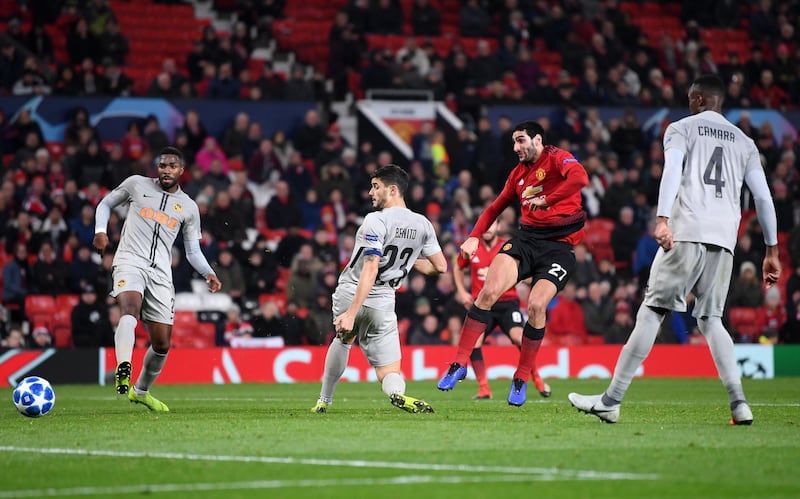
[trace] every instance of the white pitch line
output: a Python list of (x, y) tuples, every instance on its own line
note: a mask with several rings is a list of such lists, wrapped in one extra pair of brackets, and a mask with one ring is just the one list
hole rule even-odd
[(658, 474), (640, 474), (591, 470), (573, 470), (553, 468), (531, 468), (475, 465), (397, 462), (377, 461), (259, 456), (210, 455), (179, 453), (158, 453), (81, 449), (20, 447), (14, 446), (0, 446), (0, 452), (17, 452), (58, 455), (75, 455), (95, 457), (156, 458), (161, 459), (199, 461), (259, 463), (272, 464), (291, 464), (340, 467), (393, 469), (482, 473), (492, 473), (530, 475), (556, 475), (576, 479), (617, 480), (659, 480)]
[(550, 481), (558, 478), (547, 476), (493, 475), (471, 476), (437, 476), (409, 475), (386, 478), (323, 479), (319, 480), (267, 480), (219, 483), (182, 483), (121, 486), (30, 489), (0, 491), (0, 499), (10, 499), (36, 497), (56, 497), (97, 495), (108, 496), (127, 494), (144, 494), (180, 492), (189, 491), (195, 492), (208, 491), (258, 489), (329, 487), (356, 486), (370, 486), (442, 483), (449, 484), (541, 481)]

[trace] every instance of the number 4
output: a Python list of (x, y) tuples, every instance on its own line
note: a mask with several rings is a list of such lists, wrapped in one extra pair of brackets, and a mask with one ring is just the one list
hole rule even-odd
[(561, 282), (567, 274), (567, 271), (560, 264), (556, 263), (552, 263), (551, 268), (547, 273), (554, 276)]
[[(722, 189), (725, 185), (725, 181), (723, 180), (721, 175), (722, 171), (723, 149), (720, 145), (714, 149), (703, 175), (703, 180), (706, 185), (715, 185), (715, 194), (717, 198), (722, 198)], [(714, 176), (712, 178), (712, 168)]]

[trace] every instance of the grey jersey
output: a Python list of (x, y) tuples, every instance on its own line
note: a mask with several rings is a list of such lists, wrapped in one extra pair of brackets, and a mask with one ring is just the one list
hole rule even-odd
[(685, 154), (682, 178), (677, 198), (672, 208), (671, 223), (674, 241), (683, 241), (713, 244), (727, 249), (732, 252), (735, 246), (741, 214), (740, 195), (745, 176), (749, 170), (762, 168), (758, 151), (752, 140), (720, 114), (712, 111), (706, 111), (682, 119), (669, 125), (664, 135), (664, 149), (675, 148), (682, 150)]
[(125, 264), (156, 269), (171, 278), (171, 251), (178, 233), (182, 230), (185, 241), (197, 240), (201, 239), (201, 229), (199, 211), (195, 202), (179, 188), (175, 193), (168, 193), (161, 188), (158, 179), (141, 176), (131, 176), (124, 181), (102, 201), (112, 207), (126, 202), (130, 203), (128, 214), (123, 226), (120, 242), (114, 257), (114, 266)]
[(433, 226), (427, 218), (404, 207), (391, 207), (367, 215), (356, 234), (353, 254), (350, 261), (340, 275), (335, 295), (353, 297), (363, 269), (363, 257), (367, 255), (380, 255), (379, 269), (376, 281), (364, 303), (368, 307), (383, 310), (394, 310), (395, 298), (395, 290), (399, 287), (419, 256), (428, 257), (441, 251)]

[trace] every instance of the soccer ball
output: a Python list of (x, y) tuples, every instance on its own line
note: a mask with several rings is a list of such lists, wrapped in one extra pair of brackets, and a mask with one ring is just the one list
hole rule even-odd
[(43, 378), (33, 376), (25, 378), (19, 382), (13, 393), (13, 401), (18, 411), (23, 415), (29, 417), (39, 417), (45, 415), (51, 411), (55, 402), (55, 394), (49, 382)]

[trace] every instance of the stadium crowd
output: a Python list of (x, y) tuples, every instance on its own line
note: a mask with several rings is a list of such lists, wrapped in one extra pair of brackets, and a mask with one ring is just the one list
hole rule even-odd
[[(466, 1), (460, 9), (460, 36), (496, 38), (499, 49), (478, 43), (478, 57), (469, 57), (457, 42), (445, 58), (411, 36), (401, 50), (366, 50), (364, 36), (370, 33), (405, 33), (397, 23), (400, 2), (355, 0), (337, 15), (330, 34), (331, 53), (326, 70), (335, 83), (329, 93), (320, 68), (311, 75), (299, 64), (286, 79), (267, 62), (258, 78), (250, 75), (247, 60), (256, 40), (269, 34), (263, 19), (280, 18), (284, 2), (233, 2), (243, 29), (221, 35), (208, 27), (185, 60), (185, 74), (168, 58), (146, 95), (164, 98), (202, 97), (212, 99), (317, 100), (321, 111), (309, 110), (300, 126), (265, 136), (251, 116), (241, 112), (221, 136), (210, 136), (196, 111), (187, 111), (183, 127), (163, 131), (155, 117), (130, 122), (123, 138), (104, 138), (78, 100), (59, 149), (47, 148), (38, 123), (23, 109), (12, 123), (0, 111), (0, 151), (3, 155), (0, 220), (5, 251), (2, 260), (3, 346), (45, 347), (52, 342), (51, 333), (26, 314), (26, 296), (38, 294), (79, 296), (71, 317), (73, 346), (111, 345), (119, 311), (109, 299), (111, 254), (100, 257), (92, 251), (94, 208), (103, 195), (131, 174), (153, 175), (153, 156), (171, 137), (190, 161), (181, 187), (199, 203), (203, 224), (202, 247), (233, 303), (217, 317), (217, 345), (233, 344), (238, 338), (283, 337), (283, 344), (325, 344), (332, 334), (330, 295), (352, 246), (355, 228), (370, 209), (369, 176), (380, 165), (392, 162), (405, 165), (413, 178), (406, 198), (410, 209), (426, 214), (435, 226), (446, 254), (454, 257), (477, 215), (496, 195), (517, 160), (510, 145), (512, 123), (506, 116), (491, 122), (485, 108), (494, 104), (549, 104), (556, 110), (547, 116), (531, 116), (546, 128), (549, 142), (574, 152), (589, 173), (591, 183), (583, 192), (590, 238), (576, 248), (579, 272), (550, 306), (547, 340), (557, 344), (623, 343), (630, 332), (656, 245), (650, 232), (663, 161), (660, 137), (645, 134), (633, 106), (685, 107), (686, 84), (700, 73), (718, 72), (728, 84), (727, 108), (793, 109), (800, 105), (800, 44), (796, 32), (799, 3), (762, 0), (732, 17), (723, 0), (684, 2), (680, 13), (686, 34), (678, 40), (665, 33), (655, 44), (615, 2)], [(8, 20), (6, 35), (18, 43), (0, 42), (0, 93), (15, 95), (129, 95), (135, 83), (125, 76), (126, 41), (106, 0), (62, 2), (56, 17), (37, 10), (21, 13), (35, 20), (27, 34), (20, 31), (19, 16)], [(787, 279), (766, 293), (759, 284), (764, 241), (751, 211), (744, 212), (728, 306), (735, 340), (742, 342), (800, 342), (800, 172), (794, 135), (776, 138), (769, 121), (756, 128), (745, 111), (737, 125), (758, 144), (775, 201)], [(446, 143), (442, 131), (426, 125), (411, 139), (414, 157), (408, 164), (366, 141), (349, 145), (325, 104), (347, 91), (347, 72), (363, 70), (362, 88), (427, 88), (451, 106), (465, 122), (456, 142)], [(452, 273), (432, 279), (412, 273), (398, 296), (397, 309), (408, 344), (455, 343), (465, 309), (456, 299)], [(699, 33), (706, 27), (742, 26), (745, 20), (753, 46), (748, 59), (715, 60)], [(666, 320), (659, 341), (689, 343), (702, 340), (688, 311)], [(428, 0), (414, 0), (413, 35), (436, 36), (441, 12)], [(70, 20), (69, 61), (56, 61), (41, 23), (63, 21)], [(193, 293), (192, 272), (181, 251), (175, 251), (173, 263), (176, 293)], [(561, 53), (562, 68), (554, 75), (540, 70), (536, 61), (540, 49)], [(112, 248), (119, 239), (124, 213), (116, 212), (108, 225)], [(620, 119), (601, 120), (600, 106), (629, 107)], [(517, 214), (510, 210), (503, 216), (505, 231), (514, 229)], [(743, 307), (753, 324), (736, 327)], [(50, 80), (42, 68), (57, 68)], [(592, 236), (603, 233), (605, 247)]]

